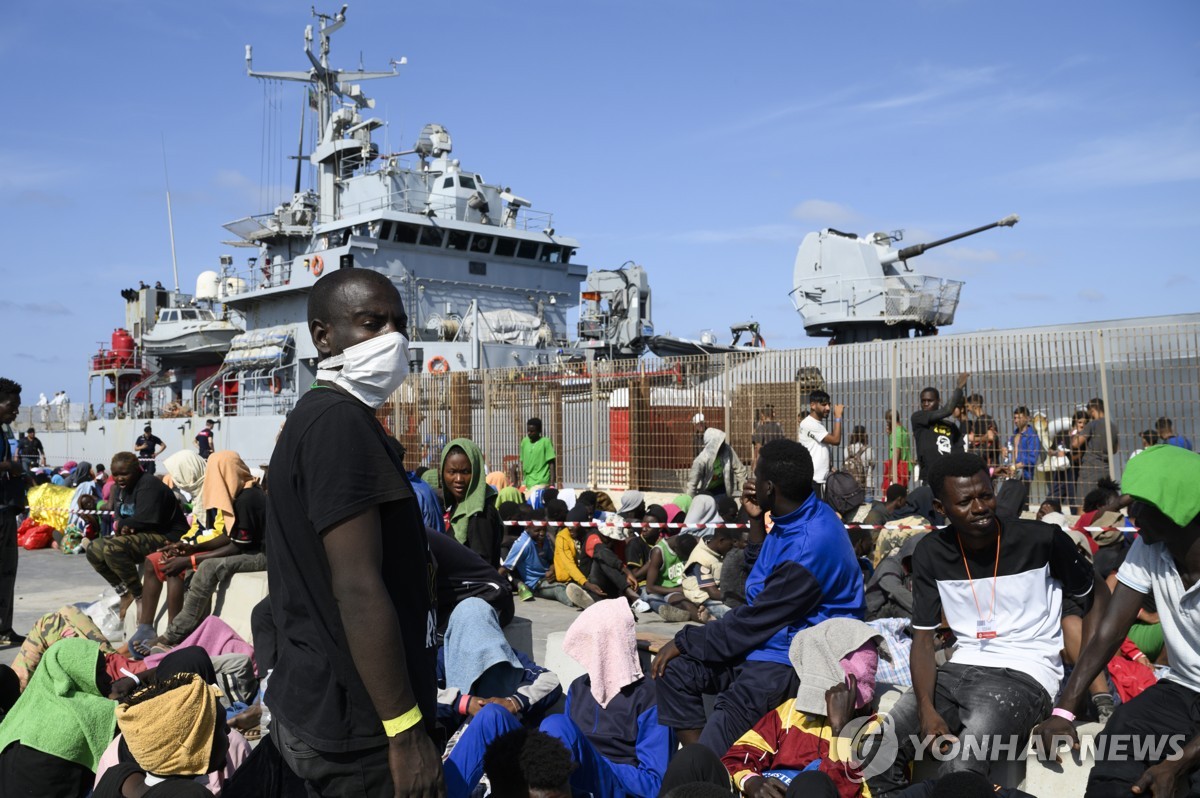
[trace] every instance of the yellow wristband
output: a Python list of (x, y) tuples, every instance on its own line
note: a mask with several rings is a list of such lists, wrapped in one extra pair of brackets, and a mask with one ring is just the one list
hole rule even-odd
[(408, 730), (422, 721), (423, 717), (418, 706), (414, 706), (412, 709), (400, 716), (387, 720), (382, 721), (385, 733), (389, 737), (394, 737)]

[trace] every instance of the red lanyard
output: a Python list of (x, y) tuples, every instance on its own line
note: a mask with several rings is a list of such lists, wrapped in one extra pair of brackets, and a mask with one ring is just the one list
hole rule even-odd
[[(1001, 535), (998, 531), (992, 587), (992, 601), (990, 614), (986, 620), (991, 622), (994, 618), (994, 614), (996, 597), (996, 582), (998, 574), (998, 567), (1000, 548), (1000, 541)], [(969, 582), (980, 619), (983, 620), (982, 612), (974, 586), (970, 570), (961, 541), (956, 534), (956, 540), (958, 543)]]

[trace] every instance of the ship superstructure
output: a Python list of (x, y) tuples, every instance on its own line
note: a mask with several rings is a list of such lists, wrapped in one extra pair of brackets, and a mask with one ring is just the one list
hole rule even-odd
[(254, 70), (250, 46), (245, 52), (250, 77), (306, 84), (319, 139), (307, 158), (317, 172), (314, 189), (299, 191), (272, 213), (240, 219), (224, 226), (257, 251), (240, 270), (226, 256), (220, 276), (221, 302), (244, 317), (246, 332), (237, 339), (220, 372), (196, 387), (196, 407), (226, 415), (286, 412), (314, 379), (317, 354), (306, 331), (305, 306), (309, 289), (323, 275), (341, 268), (369, 268), (388, 275), (399, 289), (409, 316), (409, 336), (414, 370), (441, 371), (550, 363), (568, 343), (567, 312), (579, 304), (579, 287), (588, 269), (575, 261), (578, 240), (557, 233), (551, 214), (532, 209), (532, 202), (453, 159), (451, 134), (440, 124), (426, 124), (412, 149), (383, 155), (371, 136), (384, 122), (370, 115), (375, 103), (364, 94), (359, 82), (395, 76), (406, 60), (392, 61), (390, 71), (344, 71), (330, 66), (330, 37), (345, 24), (345, 8), (338, 15), (317, 15), (319, 26), (304, 31), (308, 70), (275, 72)]

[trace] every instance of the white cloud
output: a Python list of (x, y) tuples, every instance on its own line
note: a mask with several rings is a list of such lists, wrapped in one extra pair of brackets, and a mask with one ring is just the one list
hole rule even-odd
[(833, 201), (817, 199), (808, 199), (793, 208), (791, 214), (793, 218), (804, 221), (810, 221), (830, 225), (841, 225), (850, 224), (861, 220), (861, 215), (848, 206)]
[(1059, 160), (1032, 166), (1015, 173), (1014, 178), (1019, 182), (1059, 188), (1084, 188), (1135, 186), (1200, 180), (1200, 136), (1194, 121), (1187, 125), (1144, 131), (1126, 136), (1100, 138), (1081, 144), (1075, 152)]

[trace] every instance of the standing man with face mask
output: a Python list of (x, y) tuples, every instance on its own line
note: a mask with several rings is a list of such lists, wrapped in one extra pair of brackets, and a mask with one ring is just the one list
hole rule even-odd
[[(407, 319), (399, 293), (386, 275), (364, 269), (332, 271), (316, 283), (308, 300), (309, 331), (319, 355), (316, 386), (299, 400), (283, 428), (271, 460), (267, 519), (268, 573), (271, 608), (278, 640), (278, 657), (269, 688), (277, 745), (288, 766), (309, 784), (310, 793), (322, 796), (392, 795), (431, 798), (444, 794), (440, 756), (430, 737), (436, 716), (436, 664), (433, 568), (419, 506), (398, 453), (374, 413), (399, 386), (408, 372)], [(329, 457), (330, 444), (338, 446), (340, 457)]]

